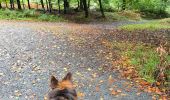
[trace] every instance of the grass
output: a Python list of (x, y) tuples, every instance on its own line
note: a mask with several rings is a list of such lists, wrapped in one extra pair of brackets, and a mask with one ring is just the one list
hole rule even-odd
[(41, 21), (51, 21), (49, 22), (58, 21), (64, 21), (64, 19), (62, 17), (48, 14), (44, 14), (36, 11), (37, 10), (13, 10), (5, 9), (1, 9), (0, 12), (0, 19), (15, 20), (26, 20)]
[[(128, 58), (128, 62), (122, 62), (124, 63), (128, 63), (124, 65), (129, 65), (134, 67), (137, 71), (140, 77), (147, 81), (148, 82), (152, 83), (156, 82), (155, 76), (156, 70), (157, 72), (157, 67), (160, 63), (160, 59), (159, 55), (156, 51), (155, 47), (149, 46), (147, 46), (141, 43), (136, 43), (138, 44), (127, 42), (114, 42), (112, 43), (114, 48), (119, 48), (119, 50), (118, 52), (121, 56), (122, 57)], [(166, 58), (167, 63), (170, 63), (170, 56), (169, 54)], [(166, 74), (167, 74), (169, 79), (168, 80), (170, 79), (170, 70), (166, 70)]]
[(145, 30), (143, 29), (151, 30), (166, 29), (170, 29), (170, 18), (165, 19), (161, 20), (152, 21), (148, 23), (149, 22), (140, 24), (135, 24), (127, 25), (119, 27), (120, 29), (132, 31), (135, 30)]
[(111, 22), (118, 21), (135, 20), (139, 20), (141, 19), (139, 14), (131, 11), (115, 12), (105, 12), (106, 18), (102, 18), (101, 15), (102, 14), (98, 11), (93, 11), (89, 12), (89, 17), (87, 18), (84, 17), (84, 12), (74, 12), (74, 10), (72, 10), (66, 14), (57, 15), (46, 13), (41, 12), (43, 11), (38, 11), (33, 9), (31, 10), (14, 10), (4, 9), (0, 9), (0, 19), (15, 20), (27, 20), (40, 21), (44, 21), (57, 22), (62, 21), (79, 22), (83, 23), (92, 22)]

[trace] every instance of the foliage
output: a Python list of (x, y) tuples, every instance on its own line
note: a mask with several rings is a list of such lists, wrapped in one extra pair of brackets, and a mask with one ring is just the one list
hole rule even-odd
[(136, 24), (138, 25), (134, 24), (136, 25), (131, 24), (133, 25), (129, 25), (121, 26), (120, 29), (133, 31), (134, 30), (141, 30), (145, 29), (152, 30), (165, 29), (169, 29), (170, 27), (170, 22), (169, 24), (170, 20), (170, 19), (167, 18), (166, 20), (164, 19), (165, 20), (156, 21), (152, 21), (148, 23)]
[(43, 14), (36, 12), (38, 11), (32, 10), (23, 10), (19, 11), (15, 10), (4, 9), (0, 10), (0, 19), (10, 19), (25, 20), (33, 20), (48, 21), (63, 21), (65, 20), (61, 18), (61, 17), (53, 15), (47, 14)]

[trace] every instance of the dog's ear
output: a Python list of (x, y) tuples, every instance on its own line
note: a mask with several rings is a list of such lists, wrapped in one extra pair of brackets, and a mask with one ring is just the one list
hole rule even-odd
[(67, 80), (71, 81), (72, 79), (72, 74), (70, 72), (68, 73), (67, 74), (63, 79), (63, 80)]
[(50, 85), (51, 89), (55, 89), (58, 84), (58, 80), (53, 76), (51, 76)]

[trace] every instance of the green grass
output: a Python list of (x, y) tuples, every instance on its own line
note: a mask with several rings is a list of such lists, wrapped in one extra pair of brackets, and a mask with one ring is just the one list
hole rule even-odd
[(141, 24), (137, 24), (127, 25), (119, 27), (120, 29), (132, 31), (135, 30), (147, 30), (145, 29), (149, 30), (153, 30), (164, 29), (170, 29), (170, 18), (166, 18), (168, 19), (154, 21), (147, 23)]
[(15, 20), (26, 20), (41, 21), (52, 21), (50, 22), (55, 21), (55, 22), (58, 21), (65, 21), (62, 17), (55, 15), (45, 14), (38, 12), (35, 10), (19, 10), (21, 11), (17, 10), (1, 9), (0, 12), (0, 19)]
[[(157, 66), (158, 66), (160, 62), (160, 58), (158, 53), (156, 51), (154, 47), (143, 45), (145, 44), (138, 43), (136, 44), (128, 42), (113, 42), (113, 47), (119, 48), (119, 49), (118, 53), (122, 56), (124, 57), (128, 57), (130, 65), (134, 66), (135, 68), (138, 72), (141, 78), (142, 78), (151, 83), (155, 82), (156, 81), (155, 76), (154, 77), (156, 70), (157, 72)], [(170, 63), (170, 56), (169, 54), (166, 58), (167, 63)], [(169, 80), (170, 78), (170, 70), (166, 70), (166, 72), (168, 76)]]
[(31, 10), (25, 9), (27, 10), (14, 10), (4, 9), (0, 9), (0, 19), (17, 20), (25, 20), (42, 21), (46, 21), (55, 22), (62, 21), (79, 22), (97, 22), (111, 22), (118, 21), (135, 20), (139, 20), (141, 19), (138, 13), (136, 13), (132, 11), (113, 12), (105, 12), (105, 14), (106, 18), (102, 18), (101, 15), (102, 14), (98, 11), (93, 11), (89, 12), (89, 17), (85, 19), (84, 12), (76, 12), (72, 11), (68, 12), (68, 14), (55, 15), (41, 12), (33, 9)]

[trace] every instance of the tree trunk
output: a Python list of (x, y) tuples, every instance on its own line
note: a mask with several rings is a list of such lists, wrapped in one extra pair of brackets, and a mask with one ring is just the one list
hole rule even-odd
[(92, 0), (88, 0), (88, 8), (90, 8), (90, 1)]
[(64, 0), (64, 14), (66, 14), (69, 7), (69, 2), (66, 0)]
[(43, 0), (40, 0), (42, 7), (43, 10), (45, 11), (44, 3)]
[(25, 8), (24, 0), (22, 0), (22, 5), (24, 10)]
[(80, 9), (83, 10), (84, 9), (83, 4), (83, 0), (80, 0)]
[(30, 1), (31, 0), (27, 0), (29, 10), (30, 8), (31, 10)]
[(48, 0), (49, 6), (49, 11), (51, 14), (52, 11), (52, 7), (51, 0)]
[(17, 0), (17, 5), (19, 10), (23, 9), (21, 7), (21, 5), (20, 0)]
[(58, 7), (58, 13), (60, 14), (61, 13), (60, 4), (60, 0), (58, 0), (58, 5), (59, 9)]
[(1, 1), (0, 0), (0, 10), (2, 7)]
[(103, 18), (104, 16), (105, 18), (105, 16), (102, 4), (101, 0), (99, 0), (100, 10)]
[(126, 8), (126, 0), (123, 0), (122, 6), (122, 10), (125, 10)]
[(87, 18), (89, 14), (88, 12), (87, 1), (88, 0), (83, 0), (84, 9), (85, 13), (85, 17)]
[(7, 9), (8, 7), (7, 0), (5, 0), (5, 3)]
[(12, 0), (10, 0), (10, 8), (13, 9), (14, 9), (14, 1)]
[(47, 11), (49, 11), (48, 2), (48, 0), (46, 0), (46, 3)]

